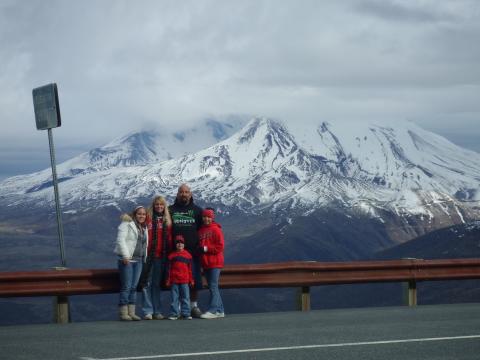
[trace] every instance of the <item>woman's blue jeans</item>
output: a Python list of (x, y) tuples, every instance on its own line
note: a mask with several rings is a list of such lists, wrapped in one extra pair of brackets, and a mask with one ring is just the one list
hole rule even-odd
[(136, 303), (136, 298), (137, 288), (139, 281), (143, 265), (142, 261), (130, 262), (126, 265), (120, 260), (118, 262), (118, 267), (121, 285), (120, 290), (119, 305), (121, 306)]
[(222, 300), (220, 294), (218, 285), (219, 283), (219, 278), (221, 270), (220, 268), (213, 268), (204, 270), (205, 275), (207, 280), (210, 294), (210, 303), (209, 307), (208, 312), (215, 314), (216, 313), (224, 313), (224, 309)]
[(162, 259), (153, 259), (152, 264), (151, 271), (149, 277), (147, 281), (147, 285), (142, 291), (142, 310), (144, 315), (151, 314), (161, 314), (161, 280), (164, 274), (162, 274), (163, 270), (163, 263)]
[(178, 317), (180, 312), (182, 316), (186, 317), (190, 316), (190, 305), (189, 284), (171, 284), (171, 293), (172, 297), (171, 310), (170, 316), (174, 316)]

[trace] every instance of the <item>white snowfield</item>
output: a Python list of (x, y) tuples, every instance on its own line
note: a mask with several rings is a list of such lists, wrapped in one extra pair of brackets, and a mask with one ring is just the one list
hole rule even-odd
[[(174, 195), (179, 184), (185, 182), (190, 183), (196, 198), (211, 203), (237, 207), (244, 211), (300, 209), (305, 213), (334, 203), (377, 217), (381, 211), (424, 216), (431, 218), (440, 212), (450, 215), (454, 212), (459, 219), (475, 217), (480, 198), (480, 154), (460, 148), (442, 137), (422, 129), (411, 123), (393, 124), (389, 126), (359, 122), (346, 125), (321, 122), (313, 126), (286, 125), (281, 122), (263, 118), (254, 118), (239, 130), (241, 123), (214, 125), (223, 137), (231, 136), (219, 142), (207, 126), (180, 134), (150, 130), (131, 134), (60, 164), (58, 168), (62, 206), (66, 210), (73, 210), (78, 202), (96, 207), (115, 205), (118, 200), (132, 200), (157, 194)], [(40, 172), (6, 179), (0, 185), (0, 204), (9, 206), (23, 204), (42, 206), (53, 201), (50, 168)]]

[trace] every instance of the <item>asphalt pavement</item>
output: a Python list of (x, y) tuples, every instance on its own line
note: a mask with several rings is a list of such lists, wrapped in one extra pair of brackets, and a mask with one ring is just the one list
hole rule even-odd
[(60, 325), (55, 324), (10, 326), (0, 327), (0, 359), (67, 359), (84, 360), (199, 359), (339, 359), (371, 360), (422, 359), (480, 359), (480, 304), (456, 304), (452, 305), (418, 306), (414, 308), (397, 307), (328, 310), (305, 312), (284, 312), (236, 315), (227, 315), (224, 319), (206, 320), (170, 320), (131, 322), (89, 322)]

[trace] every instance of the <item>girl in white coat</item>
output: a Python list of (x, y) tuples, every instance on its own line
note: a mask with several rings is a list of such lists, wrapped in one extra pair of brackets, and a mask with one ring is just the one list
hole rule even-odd
[(118, 228), (118, 232), (116, 241), (115, 252), (118, 256), (118, 266), (121, 285), (119, 303), (119, 310), (120, 320), (141, 320), (135, 313), (135, 309), (137, 288), (142, 269), (146, 256), (146, 251), (148, 244), (148, 232), (146, 228), (146, 210), (143, 206), (139, 206), (134, 209), (131, 215), (125, 214), (121, 216), (122, 222)]

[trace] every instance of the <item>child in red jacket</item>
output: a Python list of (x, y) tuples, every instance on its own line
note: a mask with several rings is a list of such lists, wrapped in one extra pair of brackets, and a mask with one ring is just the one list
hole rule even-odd
[(213, 319), (225, 317), (223, 304), (218, 287), (220, 272), (224, 265), (224, 237), (220, 225), (214, 221), (214, 212), (212, 208), (207, 208), (202, 213), (203, 225), (199, 230), (199, 244), (202, 252), (201, 259), (202, 267), (207, 280), (210, 293), (210, 304), (207, 312), (200, 316), (204, 319)]
[(193, 287), (194, 283), (192, 275), (192, 257), (189, 252), (184, 249), (184, 239), (182, 235), (177, 235), (175, 238), (176, 251), (174, 251), (168, 256), (169, 264), (169, 273), (167, 282), (167, 286), (171, 286), (172, 301), (171, 306), (171, 312), (168, 318), (170, 320), (178, 320), (181, 312), (181, 319), (191, 320), (190, 309), (189, 285)]

